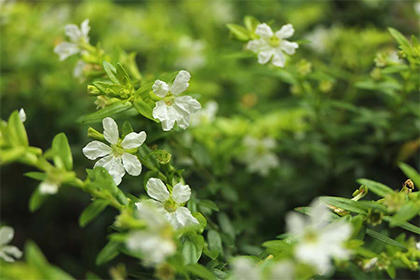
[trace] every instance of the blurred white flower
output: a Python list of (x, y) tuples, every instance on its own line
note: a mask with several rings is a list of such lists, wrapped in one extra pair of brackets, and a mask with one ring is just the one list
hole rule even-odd
[(290, 42), (284, 39), (290, 38), (294, 34), (294, 30), (291, 24), (284, 25), (280, 30), (274, 33), (270, 27), (265, 23), (258, 25), (255, 32), (260, 38), (255, 40), (249, 41), (246, 48), (258, 54), (258, 62), (261, 64), (265, 64), (271, 60), (272, 64), (278, 67), (284, 67), (285, 63), (285, 57), (283, 52), (289, 55), (294, 54), (296, 49), (298, 48), (298, 44), (294, 42)]
[(417, 242), (416, 245), (416, 249), (420, 251), (420, 242)]
[(218, 103), (214, 101), (210, 101), (206, 103), (206, 104), (203, 108), (192, 115), (191, 121), (191, 125), (192, 127), (196, 127), (204, 124), (208, 124), (212, 123), (215, 119), (218, 108)]
[(83, 73), (84, 69), (87, 65), (88, 64), (81, 60), (78, 60), (78, 61), (74, 69), (73, 73), (73, 77), (77, 79), (81, 82), (83, 82), (85, 80), (85, 76), (84, 78)]
[(59, 184), (56, 183), (50, 180), (46, 179), (39, 185), (39, 191), (43, 194), (53, 194), (57, 193), (59, 188)]
[(88, 43), (89, 39), (88, 34), (90, 30), (89, 22), (88, 18), (81, 23), (80, 30), (77, 25), (73, 24), (69, 24), (65, 26), (65, 33), (69, 38), (71, 42), (63, 42), (56, 46), (54, 50), (59, 56), (61, 61), (65, 60), (70, 56), (77, 54), (81, 51), (80, 46), (79, 48), (80, 43)]
[(272, 150), (276, 147), (276, 143), (274, 139), (270, 138), (257, 139), (249, 136), (244, 139), (243, 143), (246, 149), (242, 156), (242, 160), (247, 166), (248, 171), (252, 173), (258, 173), (262, 176), (267, 176), (271, 170), (279, 166), (279, 161), (276, 155)]
[(128, 248), (133, 251), (139, 251), (142, 255), (143, 260), (145, 265), (152, 266), (161, 263), (169, 256), (173, 255), (176, 251), (176, 246), (173, 240), (173, 230), (171, 225), (167, 221), (160, 211), (154, 204), (148, 201), (136, 203), (137, 209), (139, 210), (138, 214), (140, 219), (146, 221), (148, 227), (144, 230), (136, 231), (130, 234), (126, 243)]
[(232, 274), (229, 280), (261, 280), (265, 279), (274, 280), (290, 280), (294, 279), (295, 268), (293, 262), (289, 261), (270, 262), (269, 265), (264, 266), (260, 266), (250, 259), (245, 257), (241, 257), (234, 260), (231, 265), (232, 267)]
[[(189, 186), (181, 183), (176, 184), (173, 188), (172, 193), (170, 193), (164, 183), (160, 179), (154, 178), (150, 178), (146, 185), (148, 195), (155, 200), (149, 200), (154, 202), (164, 215), (168, 221), (172, 224), (175, 229), (183, 228), (184, 227), (198, 224), (197, 218), (193, 217), (189, 209), (183, 206), (190, 198), (191, 194), (191, 190)], [(137, 207), (139, 206), (139, 203), (136, 203)]]
[(343, 246), (343, 242), (349, 239), (352, 232), (352, 228), (350, 224), (342, 222), (335, 222), (328, 224), (328, 219), (331, 213), (326, 206), (315, 200), (311, 205), (311, 209), (309, 218), (299, 213), (289, 213), (286, 217), (286, 224), (289, 232), (296, 237), (298, 242), (295, 247), (295, 255), (298, 260), (311, 265), (315, 267), (320, 274), (328, 273), (331, 269), (331, 258), (346, 259), (350, 257), (350, 251)]
[(312, 41), (307, 45), (315, 51), (319, 53), (325, 53), (327, 50), (327, 43), (332, 40), (331, 39), (331, 32), (326, 28), (322, 26), (317, 26), (312, 32), (307, 35), (306, 35), (305, 39)]
[(175, 62), (175, 66), (181, 68), (185, 68), (189, 70), (193, 70), (204, 66), (206, 62), (206, 59), (204, 55), (204, 48), (205, 46), (203, 42), (199, 40), (194, 40), (187, 36), (183, 36), (180, 40), (178, 45), (179, 49), (179, 53)]
[(13, 239), (14, 235), (14, 231), (12, 227), (4, 226), (0, 228), (0, 258), (1, 258), (7, 262), (14, 262), (16, 257), (16, 259), (18, 259), (22, 257), (23, 253), (16, 247), (11, 245), (6, 245)]
[(22, 108), (19, 110), (19, 117), (23, 124), (25, 122), (27, 118), (25, 110)]
[(109, 142), (110, 146), (96, 140), (89, 143), (83, 148), (83, 153), (88, 159), (93, 160), (101, 158), (95, 165), (94, 167), (101, 166), (108, 170), (117, 185), (121, 183), (122, 178), (125, 174), (125, 171), (132, 176), (137, 176), (141, 174), (142, 166), (137, 156), (126, 151), (136, 149), (142, 145), (146, 138), (146, 133), (143, 131), (139, 133), (132, 132), (125, 136), (125, 138), (121, 140), (119, 137), (118, 124), (111, 118), (108, 117), (103, 120), (104, 136), (105, 140)]
[(161, 121), (163, 130), (168, 131), (172, 129), (176, 121), (180, 128), (185, 129), (189, 126), (190, 120), (190, 116), (198, 110), (201, 109), (200, 103), (195, 99), (189, 96), (176, 96), (188, 89), (189, 81), (191, 76), (189, 72), (182, 70), (176, 77), (173, 84), (169, 85), (162, 81), (156, 80), (153, 86), (153, 92), (158, 96), (162, 98), (162, 100), (158, 101), (153, 111), (153, 117), (158, 120)]
[(416, 2), (412, 5), (414, 5), (414, 9), (416, 13), (416, 14), (420, 16), (420, 2)]

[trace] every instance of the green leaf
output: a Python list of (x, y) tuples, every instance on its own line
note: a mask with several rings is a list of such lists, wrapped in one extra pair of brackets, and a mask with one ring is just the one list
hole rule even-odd
[(73, 160), (70, 146), (68, 142), (68, 140), (65, 134), (64, 133), (60, 133), (54, 137), (52, 144), (52, 147), (54, 155), (53, 157), (54, 163), (56, 167), (70, 171), (73, 169)]
[(400, 32), (393, 28), (388, 28), (388, 30), (394, 38), (398, 43), (400, 45), (401, 49), (407, 52), (407, 54), (410, 54), (411, 52), (411, 45), (404, 35), (403, 36)]
[(86, 226), (88, 224), (95, 218), (108, 206), (108, 202), (106, 200), (98, 199), (94, 201), (88, 206), (88, 207), (84, 209), (79, 218), (79, 224), (82, 228)]
[(115, 74), (117, 71), (115, 67), (113, 65), (106, 61), (103, 61), (103, 65), (104, 69), (108, 76), (111, 81), (116, 84), (120, 84), (120, 82), (116, 76)]
[(388, 195), (393, 193), (393, 190), (387, 186), (381, 183), (377, 182), (367, 179), (360, 179), (356, 181), (362, 185), (363, 185), (368, 188), (369, 191), (371, 191), (379, 196), (384, 197)]
[(34, 212), (40, 208), (46, 200), (47, 196), (40, 193), (39, 188), (37, 188), (32, 194), (29, 201), (29, 208), (30, 212)]
[(404, 163), (401, 163), (397, 166), (403, 171), (406, 176), (412, 180), (417, 188), (418, 190), (420, 187), (420, 175), (417, 171), (417, 170), (410, 166)]
[(114, 179), (113, 178), (105, 168), (97, 166), (93, 170), (88, 172), (89, 177), (90, 181), (88, 185), (88, 187), (100, 189), (105, 189), (109, 191), (113, 196), (116, 196), (119, 190), (115, 183)]
[(97, 256), (96, 261), (96, 265), (99, 266), (104, 264), (110, 261), (116, 257), (119, 253), (120, 244), (119, 242), (115, 242), (111, 240), (106, 245), (99, 253)]
[(133, 107), (133, 105), (129, 102), (121, 103), (123, 102), (117, 102), (100, 110), (88, 115), (82, 117), (78, 119), (78, 122), (88, 123), (101, 122), (104, 118), (113, 116), (127, 111)]
[(354, 201), (350, 199), (335, 197), (324, 196), (319, 198), (322, 201), (326, 203), (342, 209), (345, 210), (360, 214), (366, 214), (368, 210), (364, 206), (359, 204), (358, 201)]
[(214, 230), (209, 230), (207, 234), (207, 237), (210, 250), (214, 250), (218, 252), (220, 254), (218, 255), (223, 255), (222, 239), (221, 238), (218, 232)]
[(210, 209), (215, 211), (219, 211), (219, 209), (216, 204), (212, 201), (208, 200), (200, 200), (199, 205)]
[(192, 234), (187, 236), (186, 235), (184, 242), (183, 241), (182, 255), (186, 264), (197, 263), (201, 256), (204, 246), (204, 240), (203, 236), (197, 234), (193, 235)]
[(133, 103), (133, 105), (138, 112), (145, 117), (155, 122), (159, 122), (153, 118), (153, 110), (151, 106), (140, 98), (136, 98)]
[(121, 84), (131, 89), (133, 88), (133, 84), (131, 79), (127, 72), (124, 68), (120, 63), (117, 63), (117, 72), (116, 70), (117, 77)]
[(38, 180), (39, 181), (43, 181), (47, 178), (47, 174), (42, 172), (28, 172), (24, 174), (26, 176), (32, 179)]
[(27, 135), (26, 130), (19, 116), (19, 112), (18, 111), (14, 111), (10, 116), (8, 120), (8, 129), (12, 143), (15, 146), (28, 146), (29, 144)]
[(232, 240), (235, 240), (236, 232), (235, 234), (235, 229), (232, 224), (228, 216), (224, 213), (220, 213), (218, 216), (218, 221), (221, 228), (223, 232), (230, 236)]
[(131, 122), (125, 121), (122, 126), (121, 131), (122, 129), (122, 134), (121, 136), (123, 140), (125, 137), (125, 136), (134, 131), (130, 123)]
[(408, 203), (402, 206), (395, 215), (391, 217), (390, 222), (390, 226), (393, 227), (402, 223), (410, 220), (414, 217), (419, 214), (419, 208), (416, 204), (412, 202), (408, 202)]
[(260, 23), (255, 17), (251, 16), (245, 16), (244, 19), (244, 23), (246, 28), (251, 32), (255, 32), (255, 31), (257, 27)]
[(215, 275), (205, 267), (203, 265), (193, 263), (195, 264), (190, 264), (186, 266), (186, 270), (193, 275), (194, 275), (200, 278), (200, 279), (211, 280), (215, 280), (217, 279)]
[(367, 234), (373, 238), (374, 238), (386, 244), (397, 247), (407, 250), (402, 244), (391, 238), (378, 232), (368, 228), (366, 231), (366, 235)]
[(251, 39), (249, 35), (249, 31), (245, 28), (239, 25), (233, 24), (227, 24), (227, 27), (230, 31), (233, 36), (237, 39), (243, 41), (247, 41)]
[(266, 241), (261, 245), (269, 249), (279, 250), (284, 251), (286, 247), (287, 248), (291, 246), (290, 244), (282, 240), (272, 240), (270, 241)]
[(25, 259), (28, 264), (29, 265), (35, 268), (37, 268), (37, 270), (42, 271), (48, 270), (49, 264), (47, 260), (37, 245), (32, 241), (28, 241), (25, 246), (25, 254), (24, 252)]
[[(419, 227), (407, 222), (402, 222), (395, 225), (409, 231), (413, 232), (420, 235), (420, 227)], [(386, 216), (382, 218), (387, 222), (391, 222), (392, 221), (391, 217), (387, 216)]]

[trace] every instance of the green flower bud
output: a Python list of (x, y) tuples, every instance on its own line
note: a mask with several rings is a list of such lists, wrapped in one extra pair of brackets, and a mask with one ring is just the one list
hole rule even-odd
[(97, 96), (101, 94), (100, 90), (95, 86), (93, 85), (88, 85), (87, 87), (87, 91), (88, 95), (93, 96)]

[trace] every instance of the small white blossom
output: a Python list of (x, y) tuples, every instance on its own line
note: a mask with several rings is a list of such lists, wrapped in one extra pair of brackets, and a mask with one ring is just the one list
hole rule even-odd
[(325, 53), (327, 50), (327, 44), (332, 38), (332, 32), (326, 28), (322, 26), (317, 26), (312, 32), (307, 35), (306, 34), (306, 39), (310, 41), (311, 41), (308, 45), (310, 48), (319, 53)]
[(61, 61), (65, 60), (70, 56), (74, 55), (80, 52), (81, 50), (79, 46), (80, 43), (88, 43), (89, 39), (88, 34), (90, 30), (89, 21), (88, 19), (84, 20), (79, 28), (76, 24), (69, 24), (65, 26), (65, 33), (69, 38), (71, 42), (63, 42), (56, 46), (54, 50), (59, 56)]
[(296, 236), (298, 243), (296, 244), (294, 253), (297, 259), (303, 262), (314, 266), (320, 274), (328, 273), (331, 269), (331, 258), (346, 259), (350, 256), (349, 250), (344, 248), (343, 244), (350, 236), (352, 232), (352, 228), (350, 224), (343, 222), (335, 222), (328, 225), (328, 218), (331, 213), (326, 206), (322, 204), (318, 201), (314, 201), (311, 205), (310, 217), (294, 212), (287, 215), (286, 221), (288, 232)]
[(93, 160), (101, 158), (95, 165), (94, 167), (100, 166), (105, 168), (112, 176), (117, 185), (121, 183), (122, 178), (125, 174), (125, 171), (132, 176), (136, 176), (140, 175), (142, 168), (141, 163), (137, 157), (126, 150), (136, 149), (142, 145), (146, 138), (146, 133), (143, 131), (139, 133), (132, 132), (126, 135), (124, 139), (120, 139), (117, 124), (112, 118), (107, 117), (103, 120), (104, 136), (105, 140), (111, 145), (109, 146), (99, 141), (93, 141), (87, 144), (83, 149), (83, 153), (88, 159)]
[[(183, 206), (190, 198), (191, 194), (191, 190), (189, 186), (181, 183), (176, 184), (173, 188), (172, 193), (170, 193), (164, 183), (160, 179), (154, 178), (150, 178), (146, 185), (148, 195), (154, 199), (154, 202), (167, 219), (173, 226), (176, 229), (198, 224), (197, 218), (193, 217), (189, 209)], [(139, 205), (137, 202), (137, 208)]]
[(420, 251), (420, 242), (417, 242), (416, 245), (416, 249)]
[(288, 260), (277, 262), (272, 262), (267, 266), (260, 266), (250, 259), (245, 257), (241, 257), (234, 260), (231, 265), (232, 267), (232, 274), (229, 280), (290, 280), (294, 279), (295, 269), (293, 262)]
[(0, 258), (1, 258), (7, 262), (14, 262), (16, 257), (16, 259), (18, 259), (22, 257), (23, 253), (16, 247), (11, 245), (6, 245), (13, 239), (14, 235), (14, 231), (13, 228), (6, 226), (0, 228)]
[(73, 73), (73, 77), (78, 79), (81, 82), (83, 82), (85, 79), (83, 75), (83, 72), (85, 68), (87, 65), (83, 60), (78, 60), (78, 61), (74, 69)]
[(218, 108), (218, 103), (214, 101), (211, 101), (207, 102), (203, 109), (200, 110), (193, 114), (191, 120), (191, 125), (192, 127), (196, 127), (204, 124), (208, 124), (212, 123), (215, 119)]
[(271, 60), (272, 64), (278, 67), (284, 67), (286, 59), (283, 52), (289, 55), (294, 54), (296, 49), (298, 48), (298, 44), (294, 42), (290, 42), (284, 39), (290, 38), (294, 34), (294, 30), (291, 24), (284, 25), (280, 30), (274, 33), (270, 27), (265, 23), (258, 25), (255, 32), (260, 38), (255, 40), (249, 41), (246, 48), (258, 54), (258, 62), (261, 64), (265, 64)]
[(249, 172), (254, 173), (258, 173), (262, 176), (267, 176), (271, 170), (279, 166), (279, 161), (276, 155), (272, 150), (276, 147), (276, 143), (274, 139), (270, 138), (257, 139), (249, 136), (244, 139), (243, 143), (246, 149), (243, 155), (242, 160), (247, 164), (247, 168)]
[(373, 258), (369, 260), (363, 265), (363, 269), (364, 271), (368, 271), (374, 268), (376, 264), (378, 261), (378, 257), (374, 257), (376, 258)]
[(43, 194), (53, 194), (57, 193), (59, 188), (59, 184), (56, 183), (47, 179), (46, 178), (39, 186), (39, 191)]
[(22, 108), (19, 110), (19, 117), (23, 124), (25, 122), (27, 118), (25, 110)]
[(180, 68), (185, 68), (189, 70), (197, 69), (204, 66), (206, 63), (206, 58), (204, 55), (204, 51), (205, 45), (202, 41), (198, 40), (194, 40), (186, 36), (182, 36), (178, 44), (179, 49), (179, 53), (175, 62), (175, 65)]
[(162, 100), (158, 101), (153, 111), (153, 117), (158, 120), (161, 121), (163, 130), (168, 131), (172, 129), (176, 121), (180, 128), (185, 129), (190, 125), (190, 116), (198, 110), (201, 109), (200, 103), (195, 99), (189, 96), (177, 96), (189, 87), (189, 81), (191, 76), (189, 72), (183, 70), (179, 72), (174, 81), (171, 85), (159, 80), (155, 81), (153, 88), (153, 92), (158, 96), (162, 98)]
[(416, 14), (420, 16), (420, 2), (416, 2), (412, 5), (414, 5), (414, 9), (416, 13)]
[(173, 255), (176, 251), (176, 246), (174, 240), (173, 241), (172, 227), (165, 218), (156, 206), (148, 201), (147, 201), (136, 204), (138, 211), (139, 218), (147, 222), (147, 226), (146, 230), (136, 231), (130, 234), (126, 243), (128, 248), (133, 251), (139, 251), (142, 255), (145, 265), (152, 266), (163, 262), (169, 256)]

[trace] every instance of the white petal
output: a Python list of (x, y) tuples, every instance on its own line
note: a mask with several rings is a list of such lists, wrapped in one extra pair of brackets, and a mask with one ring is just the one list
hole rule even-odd
[(2, 259), (7, 262), (14, 262), (15, 260), (11, 257), (10, 257), (7, 255), (0, 249), (0, 259)]
[(148, 224), (148, 226), (154, 229), (158, 230), (167, 225), (167, 221), (165, 217), (162, 213), (163, 208), (160, 202), (155, 201), (155, 200), (150, 199), (148, 200), (136, 203), (135, 204), (139, 213), (139, 218), (146, 221)]
[(178, 207), (176, 211), (175, 211), (177, 222), (178, 220), (179, 224), (183, 226), (183, 227), (193, 225), (199, 224), (199, 223), (195, 217), (193, 217), (189, 209), (185, 207)]
[(278, 67), (284, 67), (285, 63), (285, 57), (281, 50), (277, 50), (274, 54), (272, 61), (272, 64)]
[(293, 262), (289, 260), (285, 260), (276, 263), (272, 266), (270, 278), (268, 279), (275, 280), (279, 279), (286, 280), (292, 280), (296, 278), (294, 277), (295, 271), (295, 267)]
[(124, 140), (122, 142), (122, 147), (125, 149), (132, 149), (140, 147), (144, 142), (145, 141), (147, 136), (145, 132), (143, 131), (139, 133), (132, 132), (125, 136)]
[(1, 248), (2, 251), (9, 255), (13, 256), (15, 258), (21, 258), (23, 254), (16, 246), (5, 246)]
[(139, 176), (142, 170), (142, 166), (137, 156), (128, 153), (124, 153), (122, 156), (122, 160), (123, 164), (124, 167), (127, 172), (128, 173), (133, 176)]
[(262, 38), (267, 39), (271, 38), (273, 35), (272, 28), (265, 23), (262, 24), (258, 25), (255, 32), (258, 35)]
[(81, 32), (86, 42), (89, 42), (89, 38), (88, 35), (91, 28), (90, 29), (89, 23), (89, 19), (85, 19), (81, 24)]
[(159, 179), (155, 178), (150, 178), (147, 183), (146, 186), (148, 195), (153, 198), (157, 200), (162, 202), (168, 200), (170, 195), (168, 190), (164, 183)]
[(176, 119), (177, 123), (180, 128), (184, 129), (188, 128), (188, 127), (190, 123), (190, 116), (198, 110), (201, 109), (201, 104), (195, 99), (189, 96), (181, 96), (183, 97), (178, 97), (176, 98), (172, 107), (174, 108), (177, 114), (176, 115)]
[(39, 186), (39, 191), (43, 194), (53, 194), (57, 193), (58, 189), (58, 185), (49, 181), (43, 181)]
[(268, 49), (269, 47), (268, 43), (265, 40), (261, 39), (256, 39), (258, 40), (253, 40), (249, 42), (248, 43), (246, 47), (247, 49), (252, 51), (255, 53), (257, 53), (264, 50)]
[(65, 26), (65, 32), (68, 37), (69, 37), (72, 42), (77, 43), (82, 35), (82, 34), (77, 25), (73, 24), (69, 24)]
[(265, 50), (258, 53), (258, 63), (262, 64), (266, 64), (269, 61), (273, 54), (273, 53), (271, 49), (269, 50)]
[(4, 226), (0, 228), (0, 246), (2, 246), (9, 243), (13, 238), (14, 236), (14, 229), (8, 226)]
[(83, 149), (83, 153), (88, 159), (93, 160), (97, 159), (98, 157), (102, 157), (111, 153), (112, 152), (112, 148), (105, 144), (99, 141), (95, 140), (87, 144)]
[(255, 280), (262, 279), (260, 273), (257, 269), (255, 263), (249, 259), (245, 257), (240, 257), (242, 258), (235, 259), (232, 263), (232, 267), (233, 275), (235, 280)]
[(329, 219), (331, 213), (330, 211), (325, 204), (321, 203), (318, 199), (316, 199), (311, 203), (310, 208), (311, 206), (310, 216), (311, 224), (313, 228), (317, 228), (326, 223)]
[(296, 49), (298, 48), (298, 44), (294, 42), (290, 42), (286, 40), (282, 40), (284, 41), (281, 41), (280, 46), (283, 51), (290, 55), (294, 54)]
[(168, 94), (169, 88), (168, 84), (160, 80), (156, 80), (152, 88), (153, 92), (160, 97), (163, 98)]
[(73, 71), (73, 76), (76, 78), (81, 79), (83, 78), (83, 74), (84, 68), (85, 68), (87, 64), (81, 60), (78, 60), (78, 61)]
[(188, 185), (184, 185), (181, 183), (179, 183), (174, 186), (172, 196), (176, 203), (183, 203), (187, 202), (190, 198), (191, 194), (191, 190), (189, 186)]
[(59, 55), (60, 61), (62, 61), (68, 58), (68, 57), (78, 53), (80, 50), (77, 45), (72, 43), (67, 42), (63, 42), (61, 43), (55, 47), (54, 52)]
[(19, 110), (19, 117), (22, 123), (23, 123), (25, 122), (27, 118), (25, 110), (22, 108)]
[(107, 141), (112, 144), (117, 144), (118, 142), (119, 137), (118, 126), (117, 124), (112, 118), (108, 117), (103, 119), (104, 136)]
[(278, 31), (274, 35), (280, 39), (286, 39), (290, 37), (294, 34), (294, 29), (292, 25), (290, 24), (289, 24), (282, 26), (282, 28)]
[(295, 250), (295, 255), (297, 259), (305, 263), (310, 264), (316, 267), (318, 273), (325, 273), (329, 271), (331, 267), (330, 262), (330, 257), (327, 251), (323, 248), (322, 244), (314, 242), (308, 243), (301, 242), (296, 245)]
[(99, 160), (94, 166), (94, 168), (98, 166), (104, 167), (114, 179), (115, 183), (118, 185), (122, 182), (122, 178), (125, 174), (125, 170), (124, 167), (121, 162), (121, 158), (117, 158), (112, 155), (109, 155)]
[(304, 216), (298, 213), (292, 212), (286, 215), (286, 223), (287, 231), (290, 233), (297, 235), (301, 234), (304, 230), (306, 223)]
[(189, 85), (189, 83), (188, 83), (191, 77), (190, 73), (184, 70), (183, 70), (179, 72), (171, 86), (171, 90), (172, 94), (177, 95), (180, 93), (184, 92), (188, 87)]
[(176, 119), (176, 111), (171, 107), (173, 106), (169, 106), (163, 101), (165, 100), (161, 100), (155, 103), (157, 104), (153, 110), (153, 117), (161, 122), (163, 131), (168, 131), (172, 129), (175, 123)]

